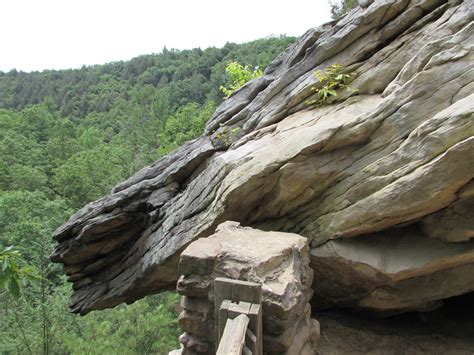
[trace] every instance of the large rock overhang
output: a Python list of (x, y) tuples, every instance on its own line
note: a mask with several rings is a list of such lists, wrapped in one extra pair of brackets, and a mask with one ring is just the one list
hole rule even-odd
[[(471, 1), (397, 0), (376, 0), (367, 8), (357, 8), (340, 20), (309, 31), (277, 58), (266, 70), (263, 76), (248, 83), (219, 107), (200, 138), (188, 143), (118, 185), (111, 194), (82, 208), (54, 233), (59, 244), (52, 256), (53, 261), (62, 263), (75, 291), (71, 301), (71, 309), (82, 314), (136, 300), (147, 295), (174, 288), (178, 275), (177, 264), (180, 252), (194, 239), (210, 235), (220, 222), (232, 220), (261, 229), (294, 232), (306, 237), (311, 244), (317, 301), (322, 305), (358, 307), (391, 312), (429, 308), (444, 298), (474, 290), (473, 253), (474, 156), (473, 31), (474, 6)], [(313, 72), (339, 62), (358, 76), (351, 85), (359, 92), (341, 93), (331, 105), (310, 109), (305, 103), (315, 82)], [(386, 265), (409, 252), (411, 262), (395, 261), (396, 269)], [(238, 132), (227, 140), (219, 139), (226, 132)], [(353, 298), (338, 297), (352, 291)], [(426, 250), (434, 251), (430, 258), (425, 258)], [(443, 283), (451, 287), (431, 287)]]

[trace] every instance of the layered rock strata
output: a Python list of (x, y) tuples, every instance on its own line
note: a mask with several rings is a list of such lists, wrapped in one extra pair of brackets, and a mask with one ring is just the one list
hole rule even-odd
[(313, 273), (309, 265), (309, 249), (305, 238), (294, 234), (273, 232), (264, 232), (250, 228), (244, 228), (232, 221), (220, 225), (214, 235), (193, 242), (183, 251), (179, 265), (181, 276), (178, 282), (177, 288), (182, 297), (183, 310), (179, 317), (179, 325), (185, 333), (179, 338), (183, 346), (182, 354), (215, 354), (216, 321), (214, 311), (215, 301), (213, 283), (217, 276), (258, 283), (262, 285), (263, 348), (265, 353), (274, 354), (313, 354), (314, 342), (319, 334), (319, 324), (311, 318), (311, 309), (309, 302), (313, 293), (311, 287)]
[(408, 226), (354, 238), (332, 240), (311, 251), (311, 259), (318, 285), (313, 302), (320, 309), (335, 306), (348, 306), (388, 315), (409, 310), (428, 311), (442, 305), (442, 299), (465, 293), (474, 290), (474, 242), (447, 244), (441, 241), (424, 236), (416, 227)]
[[(118, 185), (111, 194), (82, 208), (54, 233), (58, 245), (51, 259), (63, 263), (75, 291), (71, 301), (72, 311), (83, 313), (137, 300), (145, 295), (173, 288), (178, 277), (177, 267), (180, 254), (192, 240), (211, 235), (218, 224), (230, 219), (261, 229), (296, 233), (306, 237), (311, 246), (312, 266), (322, 280), (314, 282), (318, 303), (335, 306), (358, 307), (391, 312), (431, 308), (442, 299), (474, 290), (472, 279), (473, 254), (474, 100), (473, 88), (474, 4), (469, 0), (375, 0), (357, 8), (341, 19), (310, 30), (276, 59), (266, 70), (263, 76), (250, 82), (219, 106), (202, 137), (190, 142)], [(358, 76), (350, 85), (358, 91), (341, 92), (330, 105), (314, 108), (304, 104), (318, 84), (312, 73), (337, 62)], [(374, 259), (402, 259), (403, 253), (409, 253), (410, 261), (395, 261), (396, 268)], [(434, 251), (428, 258), (424, 247)]]

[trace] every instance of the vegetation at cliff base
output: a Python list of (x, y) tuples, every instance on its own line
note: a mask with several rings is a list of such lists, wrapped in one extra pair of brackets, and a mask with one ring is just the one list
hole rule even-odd
[(177, 296), (173, 293), (151, 296), (127, 306), (122, 305), (110, 310), (92, 312), (84, 317), (69, 314), (67, 304), (72, 290), (63, 273), (61, 266), (50, 262), (49, 257), (55, 244), (51, 237), (54, 230), (66, 221), (79, 207), (108, 193), (112, 187), (145, 166), (201, 133), (205, 124), (224, 97), (220, 88), (232, 82), (225, 70), (231, 62), (241, 63), (249, 68), (264, 68), (295, 39), (279, 36), (243, 44), (227, 44), (221, 48), (196, 49), (179, 51), (166, 48), (159, 54), (141, 56), (131, 60), (70, 70), (25, 73), (14, 70), (7, 73), (0, 72), (0, 255), (2, 271), (0, 286), (0, 354), (117, 354), (167, 354), (170, 349), (178, 347)]
[(1, 249), (0, 250), (0, 288), (5, 290), (15, 299), (19, 299), (21, 292), (21, 287), (27, 284), (27, 282), (34, 282), (38, 280), (38, 276), (35, 269), (27, 265), (20, 253), (11, 246)]

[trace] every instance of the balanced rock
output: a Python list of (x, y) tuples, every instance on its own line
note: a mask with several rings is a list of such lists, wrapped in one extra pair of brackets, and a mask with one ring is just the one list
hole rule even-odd
[[(136, 300), (146, 295), (174, 288), (177, 280), (179, 255), (193, 240), (211, 235), (220, 223), (230, 219), (258, 229), (295, 233), (305, 237), (311, 246), (312, 264), (317, 277), (314, 286), (318, 304), (394, 312), (431, 309), (445, 298), (473, 291), (473, 240), (474, 116), (474, 30), (474, 3), (470, 0), (375, 0), (366, 8), (358, 7), (341, 19), (310, 30), (276, 59), (265, 71), (264, 75), (248, 83), (220, 105), (200, 138), (190, 142), (119, 184), (111, 194), (82, 208), (54, 233), (58, 245), (51, 259), (63, 263), (75, 291), (71, 301), (72, 311), (83, 313)], [(356, 76), (349, 91), (342, 91), (327, 105), (312, 107), (306, 104), (319, 84), (313, 72), (337, 63)]]

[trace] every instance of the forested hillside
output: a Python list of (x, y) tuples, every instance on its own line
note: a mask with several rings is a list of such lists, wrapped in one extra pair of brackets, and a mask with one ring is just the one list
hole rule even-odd
[(177, 300), (174, 293), (150, 297), (131, 306), (93, 313), (83, 318), (67, 314), (67, 305), (70, 289), (58, 265), (50, 264), (49, 257), (53, 244), (50, 234), (78, 208), (105, 194), (117, 183), (176, 147), (200, 134), (205, 124), (224, 97), (219, 87), (226, 84), (225, 66), (234, 61), (247, 65), (265, 67), (295, 39), (287, 37), (260, 39), (243, 45), (228, 44), (221, 48), (197, 49), (180, 51), (164, 49), (161, 54), (141, 56), (126, 62), (118, 62), (72, 70), (25, 73), (16, 71), (0, 74), (0, 247), (14, 246), (37, 274), (36, 281), (23, 285), (21, 296), (17, 299), (3, 288), (0, 295), (0, 353), (165, 353), (177, 345), (177, 316), (173, 307)]

